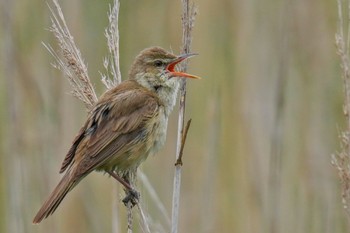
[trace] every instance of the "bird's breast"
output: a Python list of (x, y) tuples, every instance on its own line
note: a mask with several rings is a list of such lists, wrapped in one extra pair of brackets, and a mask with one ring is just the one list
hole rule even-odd
[(166, 114), (163, 106), (160, 106), (159, 110), (155, 117), (150, 118), (146, 123), (142, 131), (142, 133), (138, 134), (136, 138), (132, 140), (132, 144), (126, 147), (121, 154), (119, 153), (111, 157), (109, 161), (100, 168), (103, 170), (114, 170), (114, 169), (118, 172), (122, 173), (129, 170), (135, 170), (149, 155), (153, 155), (161, 149), (164, 144), (166, 139), (167, 125), (168, 118)]
[(165, 110), (162, 106), (159, 111), (158, 118), (156, 122), (152, 122), (153, 126), (153, 133), (152, 131), (153, 137), (152, 135), (153, 140), (151, 140), (150, 154), (154, 154), (158, 152), (163, 146), (166, 140), (167, 126), (168, 122), (168, 118), (166, 114), (165, 115)]

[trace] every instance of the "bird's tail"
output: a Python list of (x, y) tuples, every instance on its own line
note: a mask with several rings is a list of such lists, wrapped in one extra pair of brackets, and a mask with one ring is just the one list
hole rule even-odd
[(80, 180), (73, 176), (70, 171), (67, 171), (67, 172), (63, 177), (59, 183), (47, 199), (36, 215), (33, 220), (33, 223), (36, 224), (40, 223), (41, 221), (49, 216), (54, 213), (54, 212), (57, 208), (66, 195)]

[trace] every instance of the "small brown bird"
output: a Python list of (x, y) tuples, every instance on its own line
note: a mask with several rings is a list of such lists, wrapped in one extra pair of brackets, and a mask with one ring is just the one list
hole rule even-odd
[(38, 224), (54, 212), (68, 192), (74, 188), (84, 177), (94, 170), (106, 172), (123, 184), (128, 194), (123, 201), (127, 204), (130, 200), (134, 205), (138, 198), (138, 193), (133, 189), (132, 182), (137, 168), (148, 156), (157, 152), (165, 142), (168, 118), (176, 102), (176, 98), (179, 86), (179, 81), (176, 77), (181, 77), (198, 79), (199, 77), (185, 73), (175, 71), (176, 64), (196, 54), (186, 54), (177, 56), (158, 47), (153, 47), (144, 50), (137, 56), (131, 68), (128, 79), (116, 87), (109, 90), (102, 95), (89, 114), (87, 120), (76, 137), (61, 166), (60, 173), (66, 172), (61, 180), (40, 209), (32, 222)]

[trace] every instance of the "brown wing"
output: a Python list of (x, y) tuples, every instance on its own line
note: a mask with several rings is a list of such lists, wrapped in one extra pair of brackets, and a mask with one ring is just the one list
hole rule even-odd
[(84, 139), (85, 135), (85, 128), (86, 130), (85, 124), (80, 130), (78, 134), (73, 141), (73, 143), (70, 149), (65, 157), (65, 158), (61, 166), (60, 173), (63, 173), (71, 163), (74, 157), (78, 146), (83, 139)]
[(100, 166), (109, 158), (125, 147), (129, 146), (136, 142), (142, 134), (143, 127), (147, 121), (157, 114), (160, 103), (159, 99), (153, 94), (146, 90), (134, 81), (127, 81), (103, 95), (89, 116), (88, 120), (74, 140), (73, 144), (66, 157), (62, 165), (61, 172), (65, 170), (69, 165), (75, 163), (80, 174), (89, 172)]

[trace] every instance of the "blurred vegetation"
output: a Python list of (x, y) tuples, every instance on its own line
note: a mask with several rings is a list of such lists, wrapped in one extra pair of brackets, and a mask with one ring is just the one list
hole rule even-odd
[[(340, 186), (336, 171), (330, 164), (330, 155), (339, 148), (338, 131), (343, 128), (342, 102), (343, 95), (339, 63), (334, 44), (337, 13), (336, 1), (322, 0), (244, 0), (222, 0), (218, 1), (196, 0), (199, 10), (194, 31), (193, 50), (201, 54), (190, 61), (190, 72), (204, 78), (200, 81), (190, 81), (188, 85), (187, 116), (193, 119), (185, 150), (182, 180), (180, 215), (180, 232), (288, 232), (292, 233), (347, 232), (350, 227), (341, 203)], [(33, 216), (60, 178), (58, 171), (63, 158), (86, 115), (83, 105), (69, 94), (69, 85), (60, 72), (49, 66), (54, 60), (42, 45), (42, 41), (57, 46), (50, 32), (50, 15), (45, 1), (34, 0), (0, 1), (0, 44), (1, 48), (0, 83), (0, 232), (112, 232), (112, 210), (117, 205), (120, 211), (121, 229), (125, 229), (125, 210), (113, 191), (114, 181), (98, 173), (93, 173), (71, 192), (53, 216), (38, 226), (31, 225)], [(121, 0), (120, 19), (121, 72), (125, 78), (135, 55), (145, 47), (158, 45), (178, 53), (181, 42), (181, 6), (179, 1), (152, 0), (148, 1)], [(99, 71), (103, 71), (103, 57), (108, 54), (103, 30), (107, 25), (108, 1), (61, 1), (68, 25), (88, 65), (90, 76), (99, 93), (105, 91), (99, 79)], [(170, 213), (176, 138), (177, 117), (174, 113), (170, 122), (167, 144), (157, 156), (148, 159), (142, 167)], [(139, 185), (143, 200), (154, 226), (161, 225), (167, 230), (166, 223), (143, 187)]]

